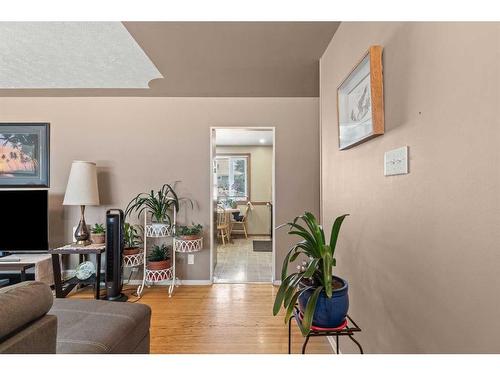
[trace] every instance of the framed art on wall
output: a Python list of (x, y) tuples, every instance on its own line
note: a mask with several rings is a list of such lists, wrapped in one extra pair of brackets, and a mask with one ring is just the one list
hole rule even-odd
[(339, 130), (339, 146), (340, 150), (348, 149), (377, 136), (384, 134), (384, 114), (383, 91), (382, 50), (382, 46), (371, 46), (361, 60), (353, 69), (340, 85), (337, 90), (337, 110)]
[(50, 125), (47, 123), (0, 123), (0, 187), (49, 187), (50, 178), (49, 174), (50, 166), (49, 141), (50, 143)]

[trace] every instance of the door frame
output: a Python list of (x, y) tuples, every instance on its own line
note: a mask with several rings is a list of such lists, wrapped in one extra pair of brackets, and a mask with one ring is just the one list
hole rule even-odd
[[(213, 284), (214, 258), (214, 253), (216, 250), (214, 234), (214, 209), (213, 205), (214, 189), (214, 174), (216, 151), (216, 130), (219, 129), (255, 130), (265, 130), (272, 131), (273, 146), (272, 155), (272, 193), (271, 202), (273, 207), (271, 220), (273, 224), (272, 229), (272, 277), (270, 283), (274, 284), (275, 280), (276, 258), (276, 235), (275, 231), (276, 215), (276, 167), (276, 128), (273, 126), (212, 126), (210, 129), (210, 168), (210, 194), (209, 198), (210, 216), (210, 280)], [(253, 283), (251, 282), (243, 282), (246, 283)]]

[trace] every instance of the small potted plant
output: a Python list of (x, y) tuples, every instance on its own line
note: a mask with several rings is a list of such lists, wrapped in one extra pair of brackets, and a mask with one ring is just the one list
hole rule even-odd
[(128, 256), (137, 254), (142, 251), (140, 247), (141, 243), (141, 236), (139, 235), (137, 227), (126, 222), (124, 224), (124, 246), (123, 255)]
[(91, 229), (91, 240), (93, 244), (104, 244), (105, 242), (105, 229), (104, 224), (102, 224), (96, 223)]
[[(338, 216), (332, 226), (329, 242), (326, 242), (323, 228), (317, 221), (313, 214), (307, 212), (295, 218), (292, 222), (285, 224), (289, 226), (288, 234), (300, 236), (300, 240), (289, 250), (284, 259), (281, 277), (281, 285), (277, 293), (273, 310), (275, 316), (283, 306), (286, 312), (285, 317), (285, 323), (290, 318), (297, 303), (302, 315), (302, 320), (300, 327), (304, 335), (309, 333), (312, 325), (331, 328), (339, 326), (345, 320), (349, 305), (347, 281), (332, 274), (337, 261), (334, 256), (338, 236), (343, 221), (347, 215)], [(304, 257), (302, 264), (298, 266), (296, 272), (288, 273), (288, 265), (296, 260), (300, 256)], [(303, 221), (303, 225), (299, 225), (299, 221)]]
[(203, 235), (203, 226), (200, 224), (196, 224), (192, 223), (194, 224), (190, 226), (177, 226), (176, 229), (176, 235), (179, 239), (184, 240), (196, 240), (202, 237)]
[(171, 267), (170, 256), (169, 257), (170, 248), (164, 244), (160, 245), (155, 245), (152, 250), (148, 257), (148, 263), (147, 268), (150, 270), (162, 270), (167, 269)]

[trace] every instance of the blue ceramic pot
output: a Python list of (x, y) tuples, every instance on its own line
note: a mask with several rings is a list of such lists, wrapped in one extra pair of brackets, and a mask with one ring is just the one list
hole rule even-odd
[[(335, 276), (332, 277), (341, 282), (343, 285), (340, 289), (334, 290), (331, 298), (328, 298), (323, 290), (319, 295), (313, 319), (313, 325), (319, 327), (325, 327), (332, 328), (341, 325), (346, 317), (349, 308), (348, 285), (347, 281)], [(302, 312), (305, 311), (307, 303), (314, 290), (315, 289), (309, 289), (302, 294), (299, 298), (299, 307)]]

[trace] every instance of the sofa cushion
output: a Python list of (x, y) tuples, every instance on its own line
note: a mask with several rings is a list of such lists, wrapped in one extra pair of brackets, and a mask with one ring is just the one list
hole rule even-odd
[(21, 330), (29, 324), (45, 315), (51, 308), (53, 301), (53, 295), (49, 286), (45, 283), (34, 281), (25, 282), (6, 287), (0, 289), (0, 341), (1, 341)]
[(58, 320), (57, 353), (132, 353), (137, 352), (137, 348), (144, 344), (144, 340), (149, 341), (149, 334), (151, 311), (149, 306), (137, 303), (117, 302), (94, 300), (64, 299), (55, 299), (50, 314), (56, 315)]

